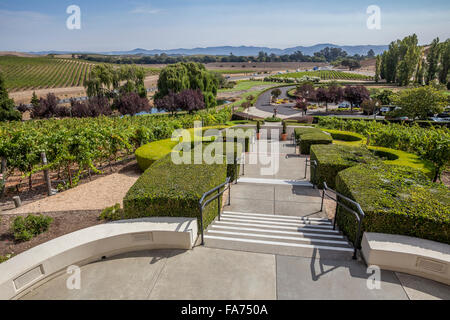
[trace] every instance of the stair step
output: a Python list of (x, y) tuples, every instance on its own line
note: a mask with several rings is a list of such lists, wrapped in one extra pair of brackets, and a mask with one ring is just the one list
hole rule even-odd
[(217, 236), (205, 235), (205, 239), (219, 240), (227, 242), (249, 243), (266, 245), (287, 247), (306, 248), (311, 249), (326, 250), (344, 252), (353, 252), (353, 248), (347, 247), (339, 247), (319, 245), (304, 244), (287, 242), (275, 241), (260, 240), (254, 239), (248, 239), (240, 237), (227, 237)]
[(255, 178), (245, 177), (247, 178), (240, 178), (238, 179), (238, 183), (244, 183), (259, 184), (280, 185), (296, 186), (313, 187), (313, 186), (310, 182), (306, 181), (292, 180), (273, 179)]
[(240, 222), (245, 223), (264, 224), (268, 224), (280, 226), (291, 226), (304, 227), (322, 229), (331, 229), (334, 227), (330, 224), (331, 225), (324, 225), (312, 224), (309, 222), (298, 223), (294, 222), (284, 222), (272, 221), (258, 220), (254, 220), (246, 218), (235, 218), (223, 217), (222, 216), (221, 221)]
[(277, 215), (269, 214), (251, 213), (241, 212), (225, 211), (222, 213), (226, 214), (230, 214), (242, 216), (249, 216), (264, 217), (268, 217), (280, 219), (293, 220), (308, 220), (315, 221), (330, 222), (331, 224), (331, 220), (323, 218), (315, 218), (296, 216)]
[(308, 232), (329, 233), (337, 234), (341, 233), (338, 230), (318, 228), (315, 228), (310, 225), (306, 225), (302, 227), (290, 226), (285, 226), (268, 224), (248, 223), (232, 221), (217, 221), (213, 224), (222, 225), (228, 225), (244, 227), (256, 227), (272, 229), (279, 230), (292, 230), (304, 232), (304, 231)]
[(340, 239), (345, 239), (343, 235), (328, 234), (318, 233), (298, 232), (288, 231), (274, 230), (257, 228), (239, 227), (227, 226), (214, 224), (210, 226), (211, 230), (215, 229), (224, 230), (230, 230), (239, 232), (240, 231), (247, 231), (258, 232), (266, 234), (271, 234), (290, 235), (294, 235), (306, 237)]
[(305, 242), (309, 244), (321, 243), (330, 245), (334, 246), (335, 245), (339, 245), (349, 247), (348, 242), (343, 240), (342, 241), (334, 240), (317, 239), (305, 237), (299, 236), (274, 235), (268, 234), (252, 233), (227, 231), (215, 230), (208, 230), (207, 235), (233, 236), (237, 236), (242, 238), (249, 239), (257, 238), (262, 239), (267, 239), (270, 241), (274, 239), (277, 240), (283, 240), (283, 242), (290, 243)]
[(225, 213), (221, 215), (221, 217), (226, 218), (244, 219), (249, 220), (266, 222), (270, 222), (272, 221), (277, 222), (298, 223), (308, 224), (319, 225), (328, 225), (332, 226), (330, 221), (326, 221), (302, 219), (290, 219), (278, 218), (275, 216), (265, 216), (267, 217), (257, 216), (240, 215), (234, 214), (227, 214)]

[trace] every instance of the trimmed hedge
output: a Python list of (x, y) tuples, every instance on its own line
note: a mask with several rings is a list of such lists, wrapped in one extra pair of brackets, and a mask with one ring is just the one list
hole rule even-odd
[[(168, 154), (172, 151), (174, 147), (180, 143), (177, 141), (173, 141), (170, 139), (165, 139), (163, 140), (155, 141), (142, 146), (135, 151), (135, 155), (139, 166), (142, 171), (144, 171), (150, 167), (154, 163)], [(215, 140), (210, 136), (203, 136), (207, 130), (214, 129), (223, 129), (223, 126), (217, 126), (215, 127), (208, 127), (202, 128), (202, 142), (209, 143)], [(191, 134), (191, 138), (193, 139), (194, 129), (192, 128), (188, 130)], [(194, 142), (192, 139), (191, 143), (191, 147), (194, 147)]]
[(316, 170), (311, 169), (311, 181), (320, 188), (323, 188), (323, 182), (326, 182), (330, 188), (335, 189), (337, 183), (335, 183), (337, 174), (341, 171), (361, 163), (370, 163), (379, 160), (375, 155), (366, 148), (340, 145), (313, 145), (311, 148), (311, 161), (315, 160), (317, 164)]
[[(338, 192), (358, 202), (365, 213), (365, 219), (363, 220), (361, 236), (365, 232), (372, 232), (410, 236), (450, 244), (450, 192), (447, 187), (430, 182), (424, 174), (417, 170), (402, 166), (381, 164), (364, 164), (349, 168), (340, 172), (337, 176), (336, 183), (336, 188)], [(337, 217), (337, 222), (341, 230), (353, 241), (355, 240), (357, 223), (354, 215), (340, 208)], [(357, 239), (357, 244), (359, 247), (361, 239)]]
[[(172, 162), (171, 153), (150, 166), (131, 188), (126, 195), (123, 201), (124, 207), (124, 218), (129, 219), (152, 216), (187, 217), (194, 217), (200, 219), (199, 201), (204, 193), (223, 183), (226, 179), (227, 173), (227, 168), (226, 164), (220, 165), (216, 164), (212, 165), (202, 164), (187, 164), (177, 165)], [(213, 221), (217, 214), (217, 204), (213, 203), (204, 210), (204, 229)]]
[(310, 149), (312, 145), (323, 144), (332, 144), (333, 140), (331, 136), (323, 132), (319, 129), (315, 128), (295, 128), (295, 135), (297, 143), (300, 147), (301, 154), (306, 155), (310, 155)]
[(322, 130), (329, 133), (330, 133), (333, 139), (335, 140), (349, 142), (361, 142), (365, 139), (364, 136), (352, 132), (335, 130)]

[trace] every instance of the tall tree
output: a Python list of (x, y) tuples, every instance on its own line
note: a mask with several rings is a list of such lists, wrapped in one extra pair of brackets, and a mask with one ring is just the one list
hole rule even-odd
[(399, 115), (407, 116), (411, 119), (426, 119), (429, 114), (436, 114), (442, 112), (447, 102), (446, 96), (436, 89), (431, 86), (425, 86), (412, 89), (403, 90), (398, 95), (394, 96), (393, 101), (400, 108)]
[(382, 56), (378, 55), (376, 58), (375, 76), (375, 82), (378, 83), (380, 79), (381, 73)]
[(430, 84), (433, 80), (435, 80), (438, 75), (438, 71), (440, 59), (441, 52), (440, 52), (442, 48), (439, 44), (439, 38), (435, 38), (437, 39), (434, 39), (430, 46), (426, 60), (428, 66), (426, 76), (426, 85)]
[(446, 84), (448, 89), (449, 89), (449, 81), (448, 76), (449, 72), (450, 60), (450, 39), (448, 39), (443, 43), (441, 43), (441, 55), (440, 64), (439, 79), (440, 83), (445, 84)]
[(21, 120), (22, 117), (20, 112), (16, 110), (15, 109), (15, 105), (13, 99), (10, 99), (6, 88), (6, 84), (2, 74), (0, 72), (0, 121), (14, 121)]

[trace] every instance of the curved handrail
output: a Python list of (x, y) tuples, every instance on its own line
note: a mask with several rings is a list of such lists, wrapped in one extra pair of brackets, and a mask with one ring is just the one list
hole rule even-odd
[[(325, 196), (332, 200), (336, 202), (336, 210), (333, 225), (333, 229), (336, 229), (336, 223), (339, 205), (343, 208), (354, 215), (358, 222), (358, 227), (355, 239), (353, 243), (354, 251), (353, 259), (357, 259), (357, 242), (360, 237), (362, 222), (365, 216), (365, 214), (361, 207), (359, 203), (351, 199), (332, 189), (327, 186), (326, 182), (323, 182), (324, 186), (322, 196), (321, 207), (321, 211), (323, 211), (324, 202)], [(345, 200), (356, 206), (357, 212), (343, 203), (340, 198)], [(327, 194), (327, 190), (332, 192), (337, 196), (334, 199), (331, 195)]]
[[(199, 202), (199, 207), (201, 216), (200, 221), (202, 245), (204, 245), (204, 239), (203, 216), (203, 212), (206, 206), (210, 204), (214, 200), (218, 199), (218, 216), (220, 221), (221, 207), (220, 196), (223, 195), (226, 190), (229, 190), (228, 197), (228, 205), (232, 204), (231, 203), (231, 177), (227, 177), (226, 181), (220, 185), (204, 193)], [(217, 190), (217, 194), (205, 201), (207, 197), (216, 192)], [(224, 189), (221, 191), (222, 187)]]

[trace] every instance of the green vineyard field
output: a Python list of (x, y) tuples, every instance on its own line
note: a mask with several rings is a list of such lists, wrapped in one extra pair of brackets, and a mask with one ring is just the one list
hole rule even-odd
[(323, 80), (373, 80), (373, 77), (364, 75), (332, 70), (323, 70), (319, 71), (307, 71), (277, 75), (274, 77), (287, 78), (300, 78), (304, 76), (315, 77), (319, 77)]
[[(12, 91), (53, 88), (70, 87), (83, 86), (85, 82), (88, 78), (91, 70), (97, 63), (74, 59), (55, 58), (45, 57), (28, 57), (0, 56), (0, 71), (5, 77), (7, 89)], [(154, 68), (145, 68), (147, 75), (156, 74), (160, 71)]]

